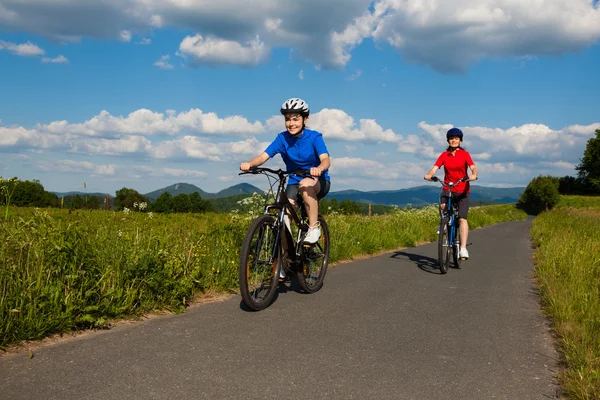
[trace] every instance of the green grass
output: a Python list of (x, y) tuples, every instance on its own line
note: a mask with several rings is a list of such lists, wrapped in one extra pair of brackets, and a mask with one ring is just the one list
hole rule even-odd
[(600, 196), (590, 196), (562, 195), (558, 204), (556, 207), (557, 209), (572, 208), (589, 208), (600, 209)]
[[(154, 310), (182, 311), (198, 295), (209, 291), (232, 292), (238, 289), (237, 267), (240, 247), (250, 220), (244, 217), (220, 214), (156, 214), (95, 211), (38, 210), (30, 208), (12, 208), (8, 220), (0, 223), (0, 348), (23, 340), (36, 339), (58, 332), (67, 332), (77, 329), (105, 326), (110, 319), (138, 316)], [(328, 216), (332, 240), (331, 262), (434, 240), (438, 217), (436, 206), (419, 209), (402, 209), (395, 213), (382, 216)], [(498, 222), (524, 219), (526, 215), (511, 204), (471, 208), (469, 220), (472, 228)]]
[[(586, 198), (569, 196), (560, 200), (562, 209), (543, 213), (534, 220), (531, 233), (537, 248), (535, 255), (537, 277), (545, 313), (550, 317), (559, 340), (560, 349), (564, 357), (565, 367), (560, 376), (562, 385), (570, 397), (580, 399), (600, 399), (600, 198)], [(574, 209), (575, 205), (586, 209)]]

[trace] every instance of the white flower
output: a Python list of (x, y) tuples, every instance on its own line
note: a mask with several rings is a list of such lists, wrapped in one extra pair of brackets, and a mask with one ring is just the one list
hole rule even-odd
[(128, 214), (132, 211), (126, 207), (125, 206), (123, 210), (124, 214)]

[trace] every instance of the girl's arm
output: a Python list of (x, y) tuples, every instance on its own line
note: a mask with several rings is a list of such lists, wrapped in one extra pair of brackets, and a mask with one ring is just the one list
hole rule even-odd
[(313, 176), (321, 176), (323, 172), (330, 168), (330, 159), (328, 154), (324, 153), (319, 156), (321, 162), (319, 166), (318, 167), (314, 167), (310, 169), (310, 174)]
[(435, 173), (436, 173), (439, 168), (435, 164), (431, 169), (424, 177), (425, 180), (430, 180)]
[(472, 173), (469, 178), (472, 180), (476, 180), (477, 178), (478, 172), (476, 167), (474, 163), (473, 165), (470, 165), (469, 168), (471, 169)]
[(259, 166), (265, 163), (270, 157), (266, 152), (263, 152), (263, 153), (253, 158), (251, 161), (243, 163), (240, 164), (240, 170), (245, 171), (247, 172), (250, 168)]

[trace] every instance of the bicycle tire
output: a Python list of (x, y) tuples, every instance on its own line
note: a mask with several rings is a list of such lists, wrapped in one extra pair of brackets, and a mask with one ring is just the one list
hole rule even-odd
[(439, 229), (438, 246), (438, 257), (440, 273), (445, 275), (448, 271), (450, 259), (450, 248), (448, 244), (448, 237), (449, 239), (448, 230), (448, 219), (444, 217), (441, 221)]
[(455, 225), (455, 238), (454, 243), (452, 247), (453, 261), (455, 268), (460, 268), (461, 264), (461, 259), (459, 255), (460, 249), (460, 230), (458, 223), (456, 227)]
[(330, 235), (327, 223), (323, 217), (319, 215), (318, 219), (321, 229), (321, 237), (319, 241), (313, 245), (302, 245), (303, 257), (302, 255), (303, 262), (296, 274), (298, 282), (303, 291), (307, 293), (314, 293), (322, 288), (327, 269), (330, 250)]
[[(240, 290), (243, 301), (251, 310), (258, 311), (262, 310), (270, 305), (276, 292), (281, 264), (281, 249), (276, 241), (275, 220), (271, 215), (262, 215), (255, 219), (250, 226), (243, 241), (238, 271)], [(270, 260), (274, 250), (277, 245), (276, 256), (274, 260)]]

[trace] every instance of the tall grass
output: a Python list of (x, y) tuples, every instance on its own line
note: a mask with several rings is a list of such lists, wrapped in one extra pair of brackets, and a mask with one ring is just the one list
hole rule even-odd
[(600, 209), (564, 209), (543, 213), (535, 219), (531, 230), (536, 248), (536, 272), (543, 302), (543, 308), (552, 321), (559, 339), (560, 346), (566, 365), (561, 377), (562, 385), (571, 397), (579, 399), (600, 399)]
[[(108, 319), (139, 315), (157, 309), (182, 311), (196, 295), (208, 291), (237, 291), (237, 267), (240, 247), (250, 220), (239, 216), (218, 214), (183, 214), (155, 215), (137, 212), (85, 211), (70, 213), (63, 210), (15, 209), (7, 221), (0, 221), (0, 348), (12, 343), (75, 329), (104, 326)], [(401, 210), (394, 214), (375, 217), (353, 216), (328, 216), (332, 240), (331, 262), (433, 240), (439, 217), (435, 206), (423, 209)], [(510, 205), (473, 207), (469, 220), (472, 228), (497, 222), (524, 219), (526, 215)]]

